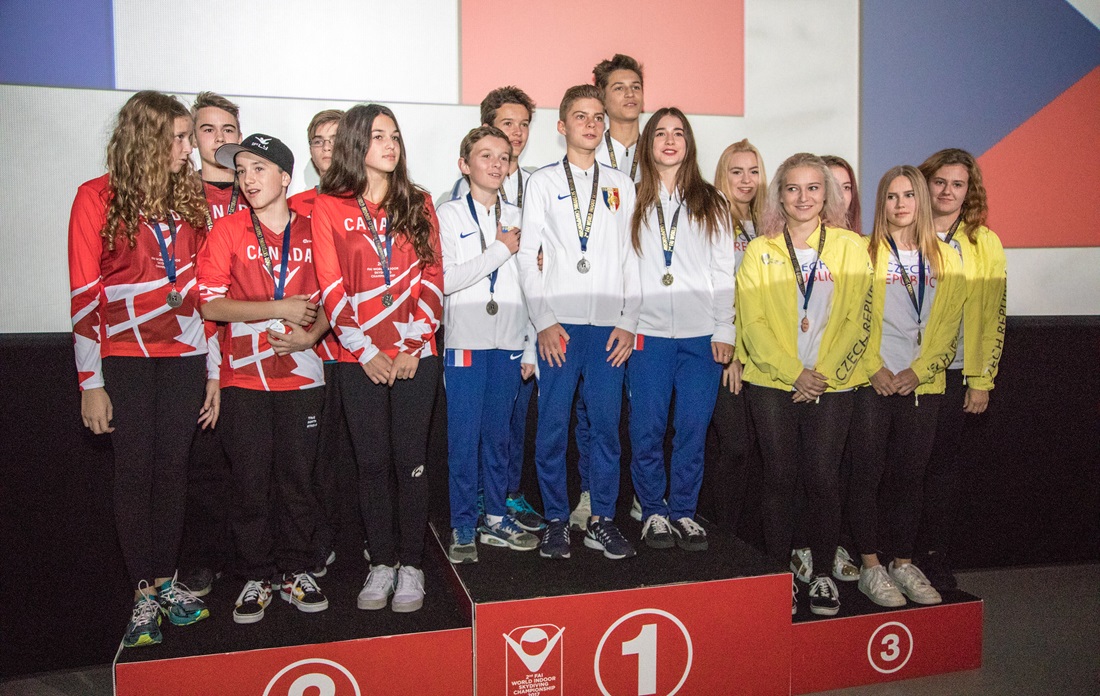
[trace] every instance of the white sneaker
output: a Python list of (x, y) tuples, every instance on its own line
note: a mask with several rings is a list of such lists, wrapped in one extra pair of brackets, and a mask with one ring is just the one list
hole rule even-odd
[(571, 512), (569, 520), (569, 526), (572, 531), (586, 531), (588, 522), (591, 516), (591, 500), (589, 491), (581, 491), (580, 498), (576, 508)]
[(834, 559), (832, 574), (836, 580), (845, 581), (858, 581), (861, 576), (860, 569), (854, 564), (852, 559), (848, 553), (842, 546), (838, 546)]
[(396, 589), (394, 593), (391, 607), (394, 612), (405, 613), (417, 611), (422, 607), (424, 596), (424, 575), (421, 570), (410, 566), (401, 566), (397, 573)]
[(370, 610), (382, 609), (386, 606), (389, 596), (394, 593), (396, 568), (383, 565), (371, 566), (371, 570), (358, 596), (357, 605), (359, 609)]
[(931, 585), (927, 578), (919, 568), (911, 563), (896, 566), (891, 562), (889, 568), (889, 574), (900, 591), (917, 604), (931, 605), (942, 603), (942, 597)]
[(639, 500), (635, 494), (632, 500), (632, 506), (630, 512), (630, 517), (636, 521), (642, 521), (642, 508)]
[(813, 575), (813, 562), (810, 548), (792, 549), (790, 567), (792, 572), (798, 580), (805, 583), (809, 583)]
[(891, 579), (884, 566), (878, 565), (871, 567), (864, 566), (860, 572), (858, 583), (859, 590), (879, 606), (890, 607), (900, 607), (906, 604), (905, 598)]
[(797, 600), (798, 590), (796, 582), (792, 578), (792, 616), (797, 613)]

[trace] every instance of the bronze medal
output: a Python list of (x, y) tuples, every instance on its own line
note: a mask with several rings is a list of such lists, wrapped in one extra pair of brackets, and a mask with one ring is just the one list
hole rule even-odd
[(801, 331), (804, 333), (808, 332), (810, 325), (808, 318), (804, 316), (801, 322)]

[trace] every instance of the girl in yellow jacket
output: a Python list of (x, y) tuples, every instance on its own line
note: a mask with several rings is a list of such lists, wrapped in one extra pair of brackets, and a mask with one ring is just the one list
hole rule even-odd
[[(777, 171), (767, 195), (760, 236), (749, 244), (737, 275), (738, 299), (747, 358), (743, 373), (748, 404), (758, 437), (764, 464), (763, 522), (766, 552), (777, 568), (786, 569), (793, 536), (795, 486), (805, 485), (807, 534), (814, 557), (831, 559), (838, 543), (840, 523), (839, 462), (848, 431), (852, 407), (851, 389), (867, 381), (858, 363), (866, 350), (870, 326), (870, 288), (872, 271), (864, 245), (856, 234), (840, 227), (845, 218), (844, 202), (837, 183), (820, 157), (802, 152), (787, 159)], [(840, 602), (826, 562), (815, 568), (809, 591), (811, 613), (835, 616)]]
[[(867, 240), (874, 271), (871, 336), (861, 367), (873, 387), (857, 389), (850, 433), (853, 459), (847, 510), (850, 525), (862, 562), (858, 588), (876, 604), (890, 607), (903, 606), (908, 598), (918, 604), (938, 604), (942, 598), (911, 559), (920, 516), (925, 471), (931, 450), (945, 383), (943, 372), (952, 359), (963, 302), (962, 268), (957, 255), (935, 236), (927, 184), (917, 168), (906, 165), (891, 168), (879, 182), (872, 235)], [(888, 568), (881, 564), (877, 552), (887, 549), (893, 559)], [(878, 506), (880, 484), (886, 480), (885, 507)], [(880, 545), (884, 539), (890, 543), (889, 550)]]
[(957, 351), (946, 373), (945, 403), (940, 411), (934, 444), (925, 482), (924, 505), (917, 543), (922, 565), (936, 589), (952, 589), (957, 586), (948, 561), (947, 553), (958, 497), (962, 461), (959, 456), (966, 414), (981, 414), (986, 410), (1003, 349), (1006, 314), (1006, 258), (1000, 238), (985, 226), (988, 208), (981, 172), (974, 157), (964, 150), (953, 148), (937, 152), (919, 166), (928, 183), (935, 229), (940, 238), (956, 249), (961, 259), (966, 288)]

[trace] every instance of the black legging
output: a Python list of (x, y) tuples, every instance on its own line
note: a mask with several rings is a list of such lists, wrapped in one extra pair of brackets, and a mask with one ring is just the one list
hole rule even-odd
[(934, 552), (942, 555), (949, 551), (952, 530), (957, 513), (961, 473), (964, 461), (960, 454), (965, 416), (963, 405), (967, 389), (963, 382), (962, 369), (946, 370), (946, 389), (937, 418), (934, 442), (924, 480), (924, 501), (915, 549), (919, 552)]
[[(427, 524), (428, 488), (426, 466), (429, 429), (440, 371), (440, 362), (437, 356), (421, 358), (414, 379), (396, 380), (393, 387), (373, 384), (358, 363), (341, 363), (339, 377), (343, 403), (359, 470), (359, 499), (368, 538), (372, 563), (391, 566), (399, 561), (403, 565), (420, 567)], [(397, 476), (397, 510), (400, 544), (394, 539), (393, 506), (390, 484), (391, 471)]]
[[(852, 392), (828, 393), (821, 396), (819, 402), (794, 403), (790, 391), (748, 384), (746, 394), (763, 460), (763, 524), (766, 554), (777, 569), (787, 569), (795, 521), (795, 490), (800, 478), (808, 499), (803, 513), (806, 517), (808, 541), (814, 558), (831, 560), (837, 546), (840, 524), (839, 470), (841, 455), (848, 432), (852, 409)], [(831, 565), (826, 561), (817, 572), (826, 572)]]
[(932, 446), (942, 395), (920, 395), (918, 405), (914, 396), (880, 396), (870, 387), (856, 390), (851, 427), (853, 464), (848, 501), (847, 513), (859, 554), (886, 552), (892, 558), (912, 558), (922, 505), (924, 476)]
[(111, 442), (114, 450), (114, 513), (121, 550), (133, 585), (173, 575), (177, 566), (186, 500), (189, 450), (204, 397), (205, 375), (205, 355), (179, 358), (109, 357), (103, 359), (103, 371), (107, 392), (113, 407)]
[(711, 446), (707, 454), (703, 488), (700, 495), (700, 508), (711, 510), (717, 524), (735, 535), (744, 503), (750, 457), (755, 441), (744, 390), (738, 395), (731, 393), (728, 387), (720, 383), (713, 414), (708, 433), (708, 442)]

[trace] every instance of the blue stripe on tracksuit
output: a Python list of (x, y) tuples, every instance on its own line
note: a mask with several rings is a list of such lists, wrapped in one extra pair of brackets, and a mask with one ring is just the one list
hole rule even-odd
[(536, 462), (546, 519), (568, 520), (570, 511), (566, 487), (566, 450), (570, 415), (575, 392), (582, 375), (584, 380), (584, 399), (590, 425), (589, 444), (590, 468), (589, 478), (593, 515), (613, 517), (618, 494), (620, 463), (619, 425), (624, 367), (611, 367), (605, 348), (613, 327), (567, 324), (562, 326), (570, 338), (563, 367), (552, 366), (539, 356), (539, 419), (536, 444)]
[[(713, 360), (710, 336), (676, 339), (645, 336), (643, 349), (633, 351), (627, 367), (627, 381), (630, 406), (631, 470), (634, 487), (642, 507), (643, 520), (654, 514), (668, 515), (672, 520), (694, 516), (703, 475), (706, 432), (712, 416), (722, 367)], [(667, 486), (663, 448), (671, 400), (675, 392), (675, 403), (673, 448), (671, 462), (671, 484), (667, 506), (662, 502)]]
[(476, 527), (478, 519), (477, 502), (480, 452), (486, 514), (503, 516), (506, 512), (505, 499), (507, 492), (511, 433), (509, 423), (521, 381), (520, 366), (522, 351), (487, 349), (470, 351), (472, 364), (468, 367), (443, 367), (447, 400), (449, 491), (452, 528)]

